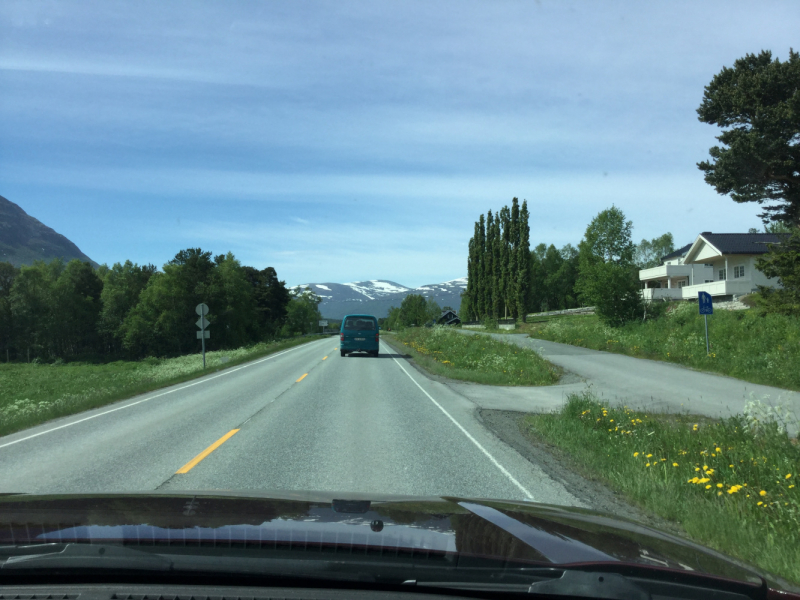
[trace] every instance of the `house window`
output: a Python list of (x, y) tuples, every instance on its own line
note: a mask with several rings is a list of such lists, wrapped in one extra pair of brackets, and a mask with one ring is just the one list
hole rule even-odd
[(719, 277), (718, 280), (726, 280), (726, 269), (720, 269), (718, 273), (719, 273)]
[(681, 288), (689, 284), (688, 283), (686, 280), (683, 280), (678, 282), (678, 287)]
[(745, 272), (744, 270), (744, 266), (735, 266), (734, 269), (734, 278), (739, 278), (744, 277)]
[(706, 278), (705, 283), (712, 283), (713, 281), (714, 280), (707, 279)]

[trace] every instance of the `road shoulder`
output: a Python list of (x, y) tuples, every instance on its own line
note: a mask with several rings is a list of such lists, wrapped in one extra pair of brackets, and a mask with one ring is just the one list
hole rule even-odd
[[(599, 481), (579, 473), (566, 454), (523, 431), (520, 424), (526, 414), (533, 412), (546, 412), (561, 408), (566, 400), (567, 388), (577, 385), (585, 391), (585, 383), (536, 387), (513, 387), (487, 386), (454, 380), (432, 374), (422, 368), (400, 348), (396, 340), (387, 340), (388, 336), (382, 336), (382, 340), (423, 377), (444, 385), (473, 405), (476, 420), (491, 434), (501, 442), (562, 486), (570, 494), (591, 509), (618, 517), (636, 520), (641, 523), (680, 535), (682, 531), (677, 525), (645, 512), (630, 503)], [(536, 394), (555, 389), (559, 395), (544, 399), (537, 398)]]
[(677, 535), (686, 536), (679, 525), (646, 512), (627, 501), (620, 495), (587, 474), (579, 473), (577, 467), (565, 453), (537, 438), (523, 427), (524, 413), (513, 411), (485, 409), (477, 409), (479, 421), (499, 439), (512, 448), (528, 461), (535, 464), (550, 477), (562, 485), (571, 494), (582, 501), (593, 510), (632, 520)]

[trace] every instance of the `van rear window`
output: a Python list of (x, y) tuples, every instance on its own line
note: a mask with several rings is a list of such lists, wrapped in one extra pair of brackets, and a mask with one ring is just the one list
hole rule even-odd
[(348, 318), (345, 320), (344, 327), (345, 330), (372, 330), (376, 329), (376, 323), (374, 320), (367, 318), (356, 318)]

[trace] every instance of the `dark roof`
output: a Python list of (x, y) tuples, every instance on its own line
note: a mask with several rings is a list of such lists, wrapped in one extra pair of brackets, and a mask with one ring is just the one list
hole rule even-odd
[(686, 254), (693, 244), (694, 243), (690, 243), (685, 246), (679, 249), (674, 251), (671, 253), (661, 257), (662, 261), (668, 260), (674, 258), (685, 256)]
[(768, 244), (780, 243), (788, 234), (754, 233), (718, 233), (704, 232), (700, 235), (723, 254), (760, 254), (768, 252), (769, 249)]

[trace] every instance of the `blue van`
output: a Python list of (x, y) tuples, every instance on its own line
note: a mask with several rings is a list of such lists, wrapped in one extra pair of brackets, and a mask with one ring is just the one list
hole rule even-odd
[(343, 318), (340, 331), (340, 353), (343, 358), (348, 354), (354, 352), (365, 352), (373, 356), (377, 357), (379, 353), (379, 329), (377, 319), (371, 315), (348, 315)]

